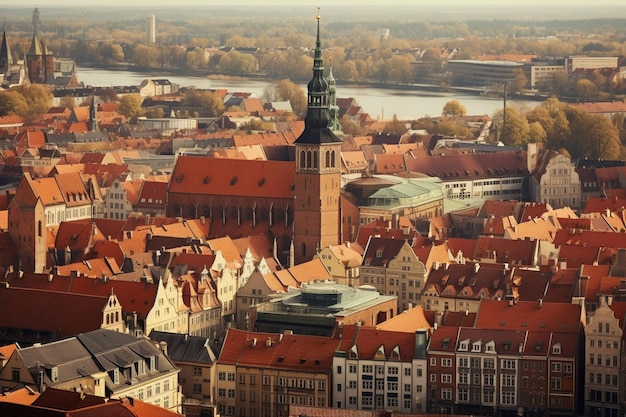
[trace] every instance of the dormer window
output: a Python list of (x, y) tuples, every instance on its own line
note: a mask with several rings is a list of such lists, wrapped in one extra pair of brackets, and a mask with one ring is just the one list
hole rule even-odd
[(560, 343), (556, 343), (554, 346), (553, 344), (552, 353), (556, 355), (560, 355), (561, 353), (561, 345)]
[(482, 342), (478, 341), (472, 344), (472, 352), (480, 352), (481, 350), (481, 343)]
[(462, 351), (467, 351), (468, 349), (468, 345), (469, 345), (468, 341), (462, 341), (461, 343), (460, 341), (459, 350)]
[(378, 258), (382, 258), (383, 254), (383, 250), (381, 249), (377, 249), (376, 253), (376, 257)]

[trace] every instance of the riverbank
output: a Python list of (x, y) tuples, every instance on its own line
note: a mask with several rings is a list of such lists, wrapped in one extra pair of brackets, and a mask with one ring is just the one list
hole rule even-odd
[[(282, 79), (273, 77), (260, 73), (247, 74), (246, 76), (228, 75), (207, 72), (206, 70), (194, 70), (179, 68), (143, 68), (130, 64), (118, 63), (120, 64), (103, 64), (86, 62), (82, 62), (78, 65), (88, 68), (112, 71), (131, 72), (143, 74), (154, 74), (160, 76), (178, 76), (203, 78), (214, 81), (224, 81), (231, 82), (244, 81), (256, 81), (270, 83), (276, 83)], [(405, 83), (401, 84), (376, 81), (346, 81), (336, 80), (337, 85), (342, 87), (357, 88), (368, 88), (383, 89), (395, 91), (415, 91), (437, 93), (454, 93), (472, 95), (484, 95), (484, 89), (474, 88), (433, 85), (425, 84), (409, 84)], [(507, 95), (507, 99), (516, 100), (529, 100), (544, 101), (547, 97), (528, 94), (529, 95)], [(291, 81), (298, 83), (305, 83), (309, 80), (300, 80), (296, 79)], [(501, 99), (502, 97), (491, 96), (487, 98)]]

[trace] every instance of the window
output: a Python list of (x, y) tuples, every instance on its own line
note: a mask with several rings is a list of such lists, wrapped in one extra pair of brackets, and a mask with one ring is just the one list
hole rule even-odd
[(408, 368), (404, 368), (404, 375), (407, 376), (411, 376), (411, 368), (407, 367)]
[(357, 387), (357, 382), (356, 380), (353, 380), (349, 381), (349, 388), (352, 389), (356, 389)]
[(452, 383), (452, 374), (441, 374), (441, 382), (444, 383)]
[(363, 373), (367, 373), (371, 374), (373, 371), (373, 366), (371, 365), (362, 365), (362, 371)]
[(551, 379), (551, 389), (554, 390), (561, 390), (561, 378), (559, 377), (554, 377), (552, 378)]
[(342, 390), (342, 384), (337, 384), (336, 386), (337, 388), (335, 389), (339, 392), (343, 391)]
[(448, 388), (442, 388), (441, 391), (441, 399), (444, 400), (452, 400), (452, 389)]
[(442, 358), (441, 361), (441, 366), (444, 367), (451, 367), (452, 365), (452, 359), (450, 358)]
[(516, 369), (516, 361), (514, 360), (502, 360), (501, 363), (501, 368), (504, 369)]
[(337, 366), (337, 374), (342, 374), (342, 366)]
[(349, 373), (353, 373), (352, 374), (357, 372), (357, 365), (355, 365), (351, 364), (350, 366), (349, 364)]
[(435, 357), (431, 357), (430, 360), (430, 365), (432, 366), (436, 366), (437, 362), (437, 359)]
[(373, 381), (371, 380), (363, 380), (362, 383), (362, 388), (364, 389), (371, 390), (373, 387)]

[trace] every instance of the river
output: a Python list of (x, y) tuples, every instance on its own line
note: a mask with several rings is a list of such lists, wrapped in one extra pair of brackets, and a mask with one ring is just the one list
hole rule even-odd
[[(503, 103), (501, 99), (457, 93), (444, 93), (414, 90), (407, 90), (387, 88), (375, 88), (360, 86), (349, 86), (339, 84), (337, 88), (337, 97), (345, 98), (354, 97), (364, 110), (376, 119), (391, 119), (394, 114), (401, 120), (414, 120), (426, 115), (433, 116), (439, 116), (446, 102), (455, 99), (465, 106), (468, 115), (487, 115), (491, 116), (498, 110), (502, 108)], [(216, 80), (203, 77), (190, 76), (162, 75), (155, 73), (145, 73), (126, 71), (79, 67), (77, 71), (79, 81), (92, 87), (127, 86), (138, 85), (145, 79), (164, 78), (183, 87), (193, 86), (204, 89), (226, 89), (230, 92), (249, 92), (261, 97), (265, 88), (274, 85), (275, 81), (249, 79), (241, 80)], [(524, 100), (508, 100), (507, 106), (530, 108), (538, 106), (540, 102)], [(307, 85), (303, 84), (303, 90)]]

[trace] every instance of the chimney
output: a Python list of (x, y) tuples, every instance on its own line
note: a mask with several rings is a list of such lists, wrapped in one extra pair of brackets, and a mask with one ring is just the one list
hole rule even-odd
[(474, 266), (474, 274), (478, 273), (479, 269), (480, 269), (480, 265), (479, 263), (475, 263)]
[(272, 346), (272, 342), (271, 337), (268, 337), (265, 344), (266, 344), (266, 347), (270, 347)]
[(167, 355), (168, 353), (168, 349), (167, 342), (165, 341), (160, 341), (159, 344), (159, 348), (162, 352), (163, 354)]
[(256, 347), (257, 341), (256, 337), (255, 339), (254, 337), (252, 340), (252, 346), (253, 348)]
[(542, 308), (542, 304), (543, 302), (541, 298), (537, 300), (537, 308), (540, 309)]

